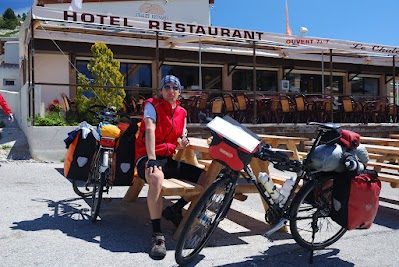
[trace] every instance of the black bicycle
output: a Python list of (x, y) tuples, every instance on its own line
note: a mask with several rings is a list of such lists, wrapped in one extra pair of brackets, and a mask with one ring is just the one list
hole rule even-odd
[(113, 160), (116, 142), (118, 136), (112, 135), (100, 130), (105, 125), (118, 128), (116, 125), (121, 117), (126, 117), (130, 123), (130, 117), (127, 115), (118, 113), (112, 108), (100, 105), (94, 105), (89, 108), (88, 111), (93, 114), (100, 122), (98, 126), (99, 139), (97, 143), (97, 148), (92, 160), (88, 177), (84, 184), (80, 181), (74, 179), (72, 185), (73, 185), (73, 189), (79, 196), (86, 197), (92, 196), (91, 203), (91, 221), (95, 222), (99, 214), (103, 193), (108, 193), (113, 181), (114, 173), (115, 173)]
[[(332, 180), (335, 173), (322, 173), (312, 170), (309, 165), (310, 160), (305, 160), (301, 162), (294, 160), (290, 160), (286, 154), (280, 151), (273, 151), (267, 144), (261, 143), (257, 152), (253, 153), (253, 156), (265, 161), (270, 161), (276, 169), (283, 171), (289, 171), (297, 173), (297, 177), (284, 205), (273, 200), (262, 184), (258, 181), (249, 167), (245, 166), (243, 171), (235, 171), (228, 167), (224, 168), (212, 185), (206, 190), (197, 203), (188, 218), (177, 243), (175, 253), (176, 263), (183, 264), (190, 262), (204, 247), (219, 224), (225, 217), (232, 203), (238, 178), (243, 177), (249, 182), (254, 184), (262, 197), (269, 207), (265, 215), (266, 222), (274, 226), (263, 235), (267, 237), (277, 231), (289, 221), (290, 229), (293, 237), (299, 245), (312, 251), (324, 248), (334, 243), (344, 235), (346, 229), (334, 222), (329, 215), (332, 208)], [(318, 134), (309, 153), (307, 158), (310, 159), (316, 147), (320, 144), (335, 141), (340, 135), (337, 125), (330, 123), (308, 123), (318, 126)], [(301, 180), (303, 184), (299, 190)]]

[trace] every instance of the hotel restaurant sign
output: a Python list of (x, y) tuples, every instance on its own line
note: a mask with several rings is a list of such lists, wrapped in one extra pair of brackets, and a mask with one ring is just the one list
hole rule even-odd
[(364, 54), (365, 53), (388, 55), (399, 55), (399, 47), (385, 46), (384, 45), (370, 44), (324, 38), (289, 36), (281, 34), (268, 33), (255, 31), (229, 28), (180, 22), (175, 22), (163, 20), (141, 20), (107, 14), (98, 14), (87, 12), (79, 12), (67, 10), (58, 10), (35, 6), (32, 11), (34, 20), (43, 20), (95, 25), (156, 31), (185, 34), (193, 34), (208, 37), (236, 39), (249, 41), (277, 43), (281, 45), (286, 45), (286, 47), (299, 46), (322, 49), (335, 49), (356, 52)]

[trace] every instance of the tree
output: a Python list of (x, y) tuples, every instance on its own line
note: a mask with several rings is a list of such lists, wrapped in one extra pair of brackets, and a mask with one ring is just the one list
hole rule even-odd
[(2, 27), (8, 29), (15, 29), (15, 27), (19, 25), (19, 20), (12, 9), (11, 8), (7, 8), (3, 14), (3, 20)]
[[(90, 48), (93, 55), (93, 59), (89, 60), (88, 69), (92, 74), (94, 80), (89, 80), (84, 74), (78, 73), (78, 81), (83, 86), (78, 86), (76, 100), (78, 112), (90, 122), (91, 120), (87, 112), (88, 107), (92, 105), (103, 105), (109, 107), (115, 107), (116, 111), (122, 108), (124, 99), (126, 94), (123, 88), (113, 88), (113, 86), (118, 87), (123, 87), (124, 83), (124, 77), (119, 70), (120, 68), (120, 62), (114, 59), (112, 51), (107, 46), (107, 45), (101, 42), (97, 42)], [(95, 97), (86, 97), (85, 93), (90, 92)], [(101, 86), (110, 86), (110, 88), (104, 88), (96, 87), (96, 85)]]

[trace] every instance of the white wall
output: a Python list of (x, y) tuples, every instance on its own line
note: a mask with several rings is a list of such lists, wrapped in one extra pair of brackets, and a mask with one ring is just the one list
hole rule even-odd
[[(0, 69), (0, 89), (9, 91), (18, 92), (20, 89), (20, 84), (19, 69), (18, 67), (10, 66), (1, 66)], [(14, 85), (9, 85), (5, 86), (4, 84), (4, 80), (12, 80), (14, 81)]]
[(18, 61), (19, 55), (19, 42), (17, 41), (7, 41), (5, 44), (4, 48), (5, 50), (5, 63), (14, 64), (19, 64), (19, 59)]
[[(35, 84), (48, 83), (69, 84), (69, 62), (67, 57), (63, 55), (53, 54), (46, 54), (36, 53), (35, 56)], [(45, 107), (50, 103), (56, 98), (62, 103), (61, 93), (66, 93), (64, 94), (69, 95), (69, 86), (62, 86), (40, 85), (40, 91), (41, 97), (39, 98), (41, 102), (41, 106)], [(38, 109), (36, 109), (36, 113), (40, 113)], [(36, 97), (38, 97), (39, 92), (37, 91)]]
[[(195, 22), (199, 24), (210, 25), (210, 19), (209, 0), (154, 0), (152, 1), (138, 1), (103, 3), (83, 3), (82, 9), (80, 11), (92, 12), (102, 14), (109, 14), (121, 16), (134, 17), (183, 22)], [(44, 7), (58, 9), (68, 9), (71, 4), (48, 4)]]

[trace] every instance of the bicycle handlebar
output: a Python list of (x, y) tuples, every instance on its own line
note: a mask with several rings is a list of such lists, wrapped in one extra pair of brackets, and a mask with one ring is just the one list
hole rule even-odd
[[(112, 107), (110, 108), (106, 106), (102, 105), (93, 105), (88, 108), (88, 112), (94, 114), (96, 118), (102, 121), (106, 121), (115, 123), (117, 122), (117, 118), (118, 116), (127, 118), (129, 122), (130, 123), (131, 123), (131, 119), (129, 115), (128, 114), (116, 112), (116, 110)], [(96, 111), (96, 109), (100, 109), (100, 111)]]
[(272, 150), (268, 144), (262, 143), (259, 148), (259, 149), (254, 155), (254, 157), (258, 158), (264, 161), (269, 161), (273, 163), (274, 168), (275, 168), (282, 171), (288, 171), (297, 172), (301, 170), (303, 166), (301, 162), (297, 160), (293, 160), (289, 159), (287, 154), (281, 151), (276, 151)]

